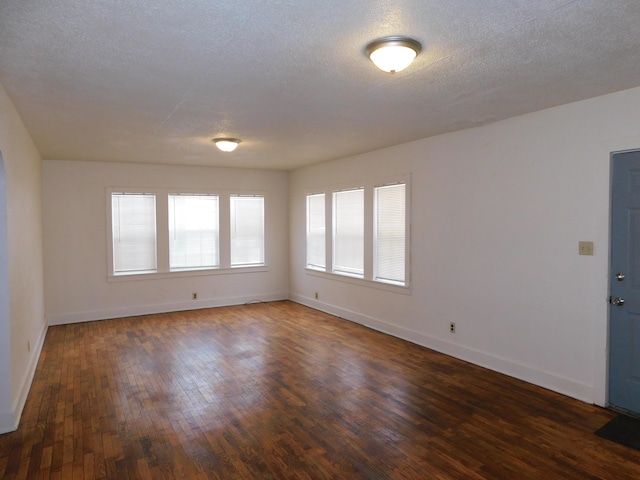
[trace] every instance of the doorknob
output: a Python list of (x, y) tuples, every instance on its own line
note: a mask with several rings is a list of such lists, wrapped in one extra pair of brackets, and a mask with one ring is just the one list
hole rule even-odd
[(615, 276), (616, 280), (621, 281), (623, 281), (625, 278), (625, 274), (623, 273), (617, 273)]
[(620, 297), (616, 297), (612, 299), (611, 302), (614, 306), (623, 306), (625, 302), (624, 298)]

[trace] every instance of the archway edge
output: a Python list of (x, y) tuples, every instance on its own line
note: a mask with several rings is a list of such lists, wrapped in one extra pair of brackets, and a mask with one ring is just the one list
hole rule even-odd
[(16, 429), (18, 420), (12, 402), (12, 379), (11, 356), (11, 334), (10, 311), (8, 247), (7, 187), (5, 165), (3, 154), (0, 150), (0, 433), (5, 433)]

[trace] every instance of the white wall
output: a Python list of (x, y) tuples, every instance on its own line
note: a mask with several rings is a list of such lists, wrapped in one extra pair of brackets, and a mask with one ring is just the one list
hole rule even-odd
[[(292, 299), (580, 399), (602, 405), (606, 404), (606, 382), (608, 306), (609, 173), (611, 152), (640, 147), (640, 88), (550, 109), (477, 128), (431, 138), (290, 172), (291, 261), (290, 284)], [(412, 174), (412, 276), (409, 296), (313, 275), (305, 271), (305, 194), (338, 182), (345, 183), (362, 177), (375, 179), (400, 173)], [(579, 240), (595, 241), (595, 256), (578, 256)], [(456, 322), (457, 334), (447, 330), (450, 322)]]
[(4, 164), (3, 181), (0, 181), (1, 196), (0, 205), (0, 275), (0, 433), (16, 429), (33, 376), (46, 330), (46, 324), (44, 319), (42, 229), (41, 168), (40, 156), (32, 140), (4, 89), (0, 85), (0, 150)]
[[(45, 274), (45, 301), (46, 315), (50, 324), (66, 323), (168, 311), (173, 311), (242, 303), (255, 299), (275, 300), (288, 298), (288, 207), (287, 173), (282, 172), (220, 168), (125, 164), (119, 163), (62, 161), (45, 160), (43, 168)], [(266, 199), (266, 239), (268, 270), (263, 272), (187, 276), (173, 275), (169, 278), (151, 278), (142, 276), (114, 281), (108, 279), (107, 191), (108, 187), (214, 189), (264, 192)], [(198, 300), (192, 300), (192, 292), (198, 292)]]

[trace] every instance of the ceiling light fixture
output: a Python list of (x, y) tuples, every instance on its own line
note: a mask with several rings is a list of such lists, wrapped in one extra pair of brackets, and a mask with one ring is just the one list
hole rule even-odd
[(235, 150), (238, 146), (241, 141), (235, 138), (214, 138), (212, 140), (219, 149), (224, 152), (231, 152)]
[(421, 51), (422, 47), (418, 41), (407, 37), (399, 36), (391, 36), (376, 40), (367, 45), (366, 52), (374, 64), (380, 69), (389, 73), (395, 73), (407, 68)]

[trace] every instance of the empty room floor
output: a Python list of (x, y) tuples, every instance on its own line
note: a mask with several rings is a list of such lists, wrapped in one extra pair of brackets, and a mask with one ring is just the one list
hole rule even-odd
[(0, 478), (14, 479), (410, 479), (640, 479), (640, 452), (597, 437), (592, 433), (617, 415), (613, 413), (288, 301), (283, 301), (50, 327), (18, 431), (0, 436)]

